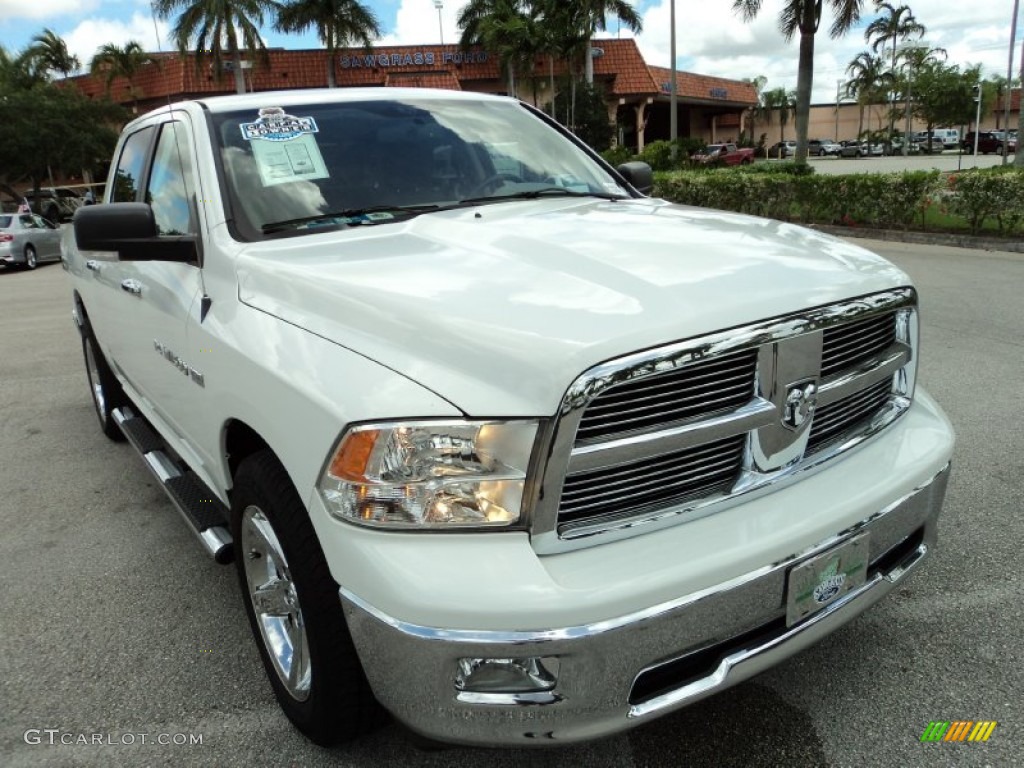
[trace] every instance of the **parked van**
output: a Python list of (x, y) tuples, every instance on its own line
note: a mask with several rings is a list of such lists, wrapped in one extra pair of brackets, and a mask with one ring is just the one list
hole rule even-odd
[[(943, 149), (954, 149), (958, 147), (960, 143), (960, 135), (958, 129), (950, 128), (938, 128), (931, 131), (931, 140), (934, 152), (935, 145), (940, 144)], [(927, 145), (929, 133), (928, 131), (920, 131), (915, 134), (914, 138), (915, 142)]]

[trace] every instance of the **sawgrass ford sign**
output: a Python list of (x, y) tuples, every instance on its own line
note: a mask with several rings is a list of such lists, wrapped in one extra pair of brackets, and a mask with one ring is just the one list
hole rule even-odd
[(458, 51), (452, 52), (445, 51), (439, 55), (432, 51), (418, 51), (405, 53), (344, 55), (340, 58), (341, 69), (358, 68), (365, 67), (369, 68), (420, 65), (435, 66), (439, 65), (481, 63), (486, 62), (488, 58), (488, 53), (475, 51), (465, 52)]

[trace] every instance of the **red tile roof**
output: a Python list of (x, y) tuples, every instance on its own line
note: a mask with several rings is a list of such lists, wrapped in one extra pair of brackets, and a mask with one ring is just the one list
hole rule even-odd
[[(338, 86), (369, 86), (400, 85), (503, 92), (506, 83), (497, 58), (477, 48), (465, 52), (455, 45), (422, 45), (340, 50), (335, 61)], [(145, 65), (135, 79), (135, 96), (149, 108), (166, 100), (234, 92), (233, 74), (225, 71), (219, 81), (215, 80), (209, 58), (200, 59), (198, 68), (193, 55), (183, 58), (176, 53), (158, 53), (159, 65)], [(595, 81), (604, 85), (610, 97), (652, 96), (667, 93), (668, 69), (648, 66), (633, 39), (595, 39), (593, 46), (598, 52), (594, 59)], [(327, 83), (327, 53), (323, 50), (291, 50), (275, 49), (268, 51), (269, 67), (257, 60), (245, 76), (250, 89), (261, 90), (324, 87)], [(680, 96), (690, 100), (756, 103), (753, 86), (736, 81), (682, 72), (677, 73)], [(91, 97), (105, 93), (105, 77), (84, 75), (69, 80)], [(113, 99), (126, 104), (132, 102), (126, 79), (116, 78), (109, 89)], [(531, 73), (518, 73), (521, 82), (526, 76), (545, 81), (549, 75), (549, 59), (539, 55)], [(554, 61), (555, 77), (568, 72), (565, 60)]]
[[(756, 89), (753, 84), (722, 78), (686, 72), (676, 71), (677, 95), (683, 98), (710, 101), (740, 102), (751, 106), (756, 105), (758, 98)], [(650, 65), (649, 70), (661, 93), (666, 94), (670, 93), (671, 69)]]
[(454, 74), (449, 72), (435, 73), (424, 73), (401, 72), (397, 73), (387, 73), (384, 85), (393, 87), (435, 88), (453, 90), (462, 90), (459, 80)]

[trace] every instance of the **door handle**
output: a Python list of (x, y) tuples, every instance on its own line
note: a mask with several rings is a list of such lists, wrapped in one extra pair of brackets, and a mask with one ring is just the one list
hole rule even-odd
[(91, 259), (84, 262), (87, 269), (92, 271), (99, 272), (101, 269), (101, 263), (97, 260)]
[(141, 295), (143, 285), (138, 281), (130, 278), (128, 279), (122, 280), (121, 285), (122, 290), (135, 295)]

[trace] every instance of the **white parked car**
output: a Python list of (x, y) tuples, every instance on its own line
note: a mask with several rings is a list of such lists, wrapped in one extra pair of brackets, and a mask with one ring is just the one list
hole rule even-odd
[[(951, 424), (918, 382), (918, 296), (907, 274), (865, 249), (801, 227), (645, 198), (652, 174), (642, 163), (612, 168), (539, 111), (510, 99), (479, 94), (384, 88), (271, 92), (203, 99), (163, 107), (128, 124), (117, 147), (103, 205), (81, 207), (63, 243), (93, 402), (103, 432), (129, 438), (211, 556), (235, 563), (248, 617), (276, 698), (291, 721), (319, 744), (356, 736), (371, 720), (377, 701), (415, 731), (440, 740), (487, 745), (553, 745), (597, 737), (634, 727), (749, 678), (842, 626), (906, 580), (934, 550), (953, 445)], [(865, 639), (865, 654), (886, 653)]]

